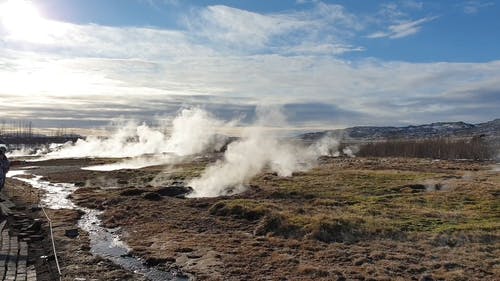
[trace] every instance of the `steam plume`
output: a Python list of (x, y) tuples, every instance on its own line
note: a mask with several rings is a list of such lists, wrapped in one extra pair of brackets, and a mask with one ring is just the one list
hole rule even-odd
[(285, 118), (281, 110), (274, 108), (260, 108), (256, 111), (258, 118), (256, 126), (245, 129), (241, 140), (229, 144), (223, 159), (208, 167), (199, 178), (193, 179), (188, 183), (193, 189), (192, 197), (212, 197), (226, 194), (237, 193), (244, 190), (244, 185), (264, 169), (268, 168), (281, 176), (291, 176), (294, 171), (306, 170), (314, 166), (319, 155), (328, 155), (337, 150), (338, 142), (330, 139), (323, 139), (319, 142), (308, 147), (289, 141), (280, 139), (272, 132), (263, 128), (263, 126), (284, 126)]
[[(225, 139), (216, 133), (217, 128), (230, 125), (213, 117), (207, 112), (199, 108), (183, 109), (179, 114), (172, 122), (172, 132), (169, 138), (163, 131), (164, 130), (152, 128), (145, 124), (139, 125), (131, 122), (122, 127), (119, 127), (111, 137), (105, 139), (93, 136), (91, 136), (84, 140), (80, 138), (75, 144), (69, 143), (62, 146), (58, 149), (47, 153), (43, 160), (49, 159), (99, 157), (106, 158), (113, 158), (136, 157), (149, 154), (158, 155), (166, 153), (178, 156), (185, 156), (204, 152), (210, 149), (218, 149), (224, 145)], [(165, 162), (172, 157), (164, 157)]]

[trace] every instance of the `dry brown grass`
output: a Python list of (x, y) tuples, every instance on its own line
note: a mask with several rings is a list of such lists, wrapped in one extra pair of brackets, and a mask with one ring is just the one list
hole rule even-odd
[[(499, 274), (498, 265), (500, 228), (499, 173), (491, 171), (487, 163), (450, 161), (434, 161), (427, 159), (370, 158), (344, 159), (323, 158), (317, 168), (285, 178), (269, 173), (263, 173), (253, 180), (247, 192), (236, 196), (217, 198), (183, 199), (164, 196), (158, 201), (144, 199), (144, 194), (158, 191), (158, 186), (150, 186), (142, 180), (160, 174), (170, 176), (169, 180), (186, 180), (200, 173), (207, 162), (185, 164), (181, 167), (155, 167), (136, 172), (110, 173), (112, 177), (127, 180), (128, 184), (112, 190), (99, 186), (82, 188), (74, 194), (75, 201), (85, 206), (101, 206), (104, 210), (103, 219), (110, 226), (123, 227), (124, 236), (136, 255), (163, 261), (165, 267), (178, 266), (194, 274), (201, 280), (333, 280), (408, 280), (429, 277), (438, 280), (492, 280)], [(139, 189), (145, 192), (126, 194), (122, 191)], [(97, 174), (89, 173), (84, 176), (90, 179)]]

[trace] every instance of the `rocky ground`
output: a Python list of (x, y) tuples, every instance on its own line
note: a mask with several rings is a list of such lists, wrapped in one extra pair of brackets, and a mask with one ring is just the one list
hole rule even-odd
[[(500, 172), (492, 170), (492, 163), (459, 161), (434, 161), (425, 159), (345, 158), (322, 158), (317, 168), (285, 178), (264, 172), (251, 182), (247, 191), (237, 196), (196, 199), (187, 199), (177, 195), (182, 192), (181, 183), (200, 174), (211, 158), (203, 158), (184, 164), (107, 172), (84, 171), (79, 168), (90, 164), (107, 163), (109, 159), (87, 160), (54, 160), (35, 163), (39, 167), (31, 172), (45, 176), (49, 181), (74, 183), (80, 187), (71, 198), (81, 206), (103, 210), (102, 221), (109, 227), (120, 227), (123, 239), (132, 249), (132, 255), (140, 257), (149, 265), (165, 269), (180, 269), (198, 280), (496, 280), (500, 274)], [(76, 239), (65, 236), (66, 230), (76, 228), (80, 213), (74, 210), (50, 210), (49, 214), (54, 222), (57, 248), (61, 256), (63, 279), (96, 280), (143, 280), (141, 276), (123, 270), (108, 261), (90, 254), (88, 236), (82, 230)], [(29, 186), (9, 178), (6, 191), (19, 204), (30, 204)], [(18, 163), (18, 168), (28, 164)]]

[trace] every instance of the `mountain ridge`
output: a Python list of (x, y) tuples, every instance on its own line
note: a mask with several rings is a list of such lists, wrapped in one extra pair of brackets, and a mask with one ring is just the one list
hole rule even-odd
[(313, 141), (328, 135), (348, 141), (375, 141), (391, 139), (421, 139), (445, 137), (470, 137), (479, 136), (487, 138), (500, 139), (500, 117), (491, 121), (475, 124), (466, 123), (462, 121), (452, 122), (437, 122), (428, 124), (404, 126), (400, 127), (390, 126), (361, 126), (349, 127), (344, 129), (328, 130), (319, 132), (305, 133), (298, 137), (306, 141)]

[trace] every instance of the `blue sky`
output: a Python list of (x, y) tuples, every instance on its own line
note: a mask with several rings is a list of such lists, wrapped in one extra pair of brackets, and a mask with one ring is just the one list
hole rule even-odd
[(257, 104), (282, 105), (289, 118), (290, 126), (308, 128), (342, 127), (356, 125), (401, 125), (440, 121), (482, 122), (499, 117), (500, 93), (500, 2), (487, 0), (427, 1), (407, 0), (385, 1), (317, 1), (311, 0), (277, 1), (87, 0), (0, 0), (0, 81), (6, 81), (0, 89), (0, 96), (7, 104), (3, 118), (33, 120), (41, 126), (89, 127), (103, 125), (117, 117), (144, 120), (173, 115), (182, 107), (201, 106), (226, 119), (246, 115), (249, 121)]
[[(368, 26), (350, 38), (345, 39), (364, 48), (364, 52), (344, 55), (346, 58), (373, 57), (388, 60), (400, 60), (416, 62), (449, 61), (466, 62), (488, 61), (498, 59), (499, 54), (500, 36), (498, 36), (500, 7), (495, 1), (409, 1), (323, 1), (323, 3), (343, 6), (344, 12), (360, 17), (359, 21), (366, 23)], [(40, 0), (40, 8), (49, 18), (83, 24), (91, 23), (114, 26), (141, 26), (179, 30), (185, 29), (184, 19), (194, 9), (202, 9), (207, 6), (222, 5), (261, 14), (289, 13), (312, 10), (320, 1), (290, 1), (282, 0), (260, 1), (193, 1), (171, 0), (87, 0), (83, 1), (67, 0)], [(381, 30), (392, 21), (396, 24), (420, 20), (428, 19), (417, 26), (419, 30), (413, 34), (401, 37), (400, 40), (373, 40), (369, 35)], [(375, 23), (375, 18), (380, 21)]]

